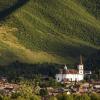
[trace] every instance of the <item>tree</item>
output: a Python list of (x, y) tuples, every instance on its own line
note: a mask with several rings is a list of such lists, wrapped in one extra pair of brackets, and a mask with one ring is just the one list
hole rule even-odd
[(73, 100), (73, 95), (71, 95), (63, 94), (63, 100)]
[(38, 95), (40, 94), (40, 89), (41, 89), (38, 82), (36, 84), (35, 82), (34, 89), (34, 93)]
[(57, 83), (55, 79), (51, 78), (49, 80), (49, 86), (56, 87), (57, 85)]
[(11, 100), (10, 96), (3, 96), (3, 100)]
[(41, 89), (40, 92), (40, 96), (44, 97), (44, 96), (48, 95), (48, 92), (46, 88), (45, 89)]
[(76, 95), (74, 96), (74, 100), (91, 100), (89, 96), (86, 94), (82, 94), (84, 95)]
[(51, 100), (57, 100), (57, 98), (53, 96), (52, 96), (48, 99)]
[(63, 100), (63, 96), (64, 95), (61, 94), (57, 95), (57, 100)]
[(18, 92), (14, 92), (16, 93), (12, 93), (11, 98), (12, 99), (17, 99), (20, 95), (20, 93)]
[(86, 94), (85, 94), (81, 96), (81, 100), (91, 100), (89, 96)]
[[(20, 91), (20, 98), (22, 98), (22, 100), (25, 99), (25, 100), (40, 100), (40, 97), (38, 96), (34, 93), (35, 90), (33, 89), (33, 86), (29, 84), (24, 84), (24, 83), (20, 85), (20, 88), (19, 91)], [(34, 90), (34, 91), (33, 91)]]
[(73, 95), (61, 94), (57, 96), (57, 99), (60, 100), (73, 100)]
[(24, 97), (20, 96), (15, 100), (26, 100)]
[(0, 96), (0, 100), (3, 100), (3, 96), (1, 94)]
[(90, 98), (91, 96), (91, 100), (100, 100), (100, 96), (98, 94), (94, 93), (92, 94), (91, 94)]
[(20, 90), (20, 95), (23, 97), (28, 98), (33, 95), (33, 91), (31, 86), (24, 84), (23, 83), (20, 87), (19, 92)]
[(74, 100), (81, 100), (81, 96), (79, 95), (74, 95)]
[(34, 95), (32, 96), (31, 96), (29, 100), (41, 100), (41, 97), (37, 96), (38, 95)]

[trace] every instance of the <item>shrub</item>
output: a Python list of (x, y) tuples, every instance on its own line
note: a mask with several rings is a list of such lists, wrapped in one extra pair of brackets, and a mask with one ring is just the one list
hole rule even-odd
[(74, 100), (91, 100), (89, 96), (86, 94), (82, 95), (76, 95), (74, 96)]
[(61, 94), (63, 95), (58, 95), (57, 98), (59, 100), (73, 100), (73, 95)]
[(52, 96), (48, 99), (51, 100), (57, 100), (57, 98), (53, 96)]
[(94, 93), (92, 94), (91, 94), (90, 98), (91, 96), (91, 100), (100, 100), (100, 96), (98, 94)]

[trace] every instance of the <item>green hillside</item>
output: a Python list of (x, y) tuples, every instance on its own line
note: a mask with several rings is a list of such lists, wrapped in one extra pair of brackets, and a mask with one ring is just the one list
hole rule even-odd
[(12, 5), (16, 3), (16, 0), (0, 0), (0, 11), (7, 9), (12, 6)]
[[(26, 3), (26, 0), (13, 0), (9, 2), (6, 1), (8, 0), (1, 0), (0, 7), (1, 14), (0, 31), (0, 49), (1, 53), (0, 56), (0, 60), (1, 64), (8, 63), (17, 60), (24, 62), (33, 63), (41, 63), (45, 62), (54, 63), (64, 63), (71, 64), (78, 63), (79, 57), (81, 53), (85, 58), (95, 52), (99, 49), (100, 49), (100, 26), (99, 13), (97, 17), (96, 11), (89, 8), (88, 7), (85, 3), (92, 7), (93, 7), (92, 4), (93, 6), (92, 0), (84, 0), (84, 2), (81, 1), (83, 0), (28, 0)], [(98, 7), (98, 12), (100, 9), (100, 7)], [(95, 0), (98, 2), (99, 4), (99, 0)], [(9, 11), (9, 13), (6, 12), (7, 11)], [(3, 11), (5, 11), (5, 12), (4, 14)], [(2, 15), (5, 14), (6, 16)], [(2, 18), (5, 17), (5, 19)]]
[(79, 2), (76, 3), (80, 3), (83, 7), (85, 7), (87, 11), (93, 15), (98, 19), (100, 20), (100, 0), (75, 0)]

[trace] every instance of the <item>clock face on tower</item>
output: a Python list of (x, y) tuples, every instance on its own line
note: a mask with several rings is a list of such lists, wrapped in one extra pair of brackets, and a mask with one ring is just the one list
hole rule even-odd
[(78, 72), (80, 73), (78, 74), (83, 74), (83, 70)]
[(78, 65), (78, 69), (83, 69), (83, 65)]
[(83, 70), (85, 70), (83, 68), (85, 67), (83, 66), (85, 65), (82, 64), (78, 65), (79, 73), (79, 74), (83, 74)]

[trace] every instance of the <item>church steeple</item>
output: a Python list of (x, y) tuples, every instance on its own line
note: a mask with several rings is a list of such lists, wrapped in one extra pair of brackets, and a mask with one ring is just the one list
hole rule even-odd
[(80, 74), (84, 74), (84, 67), (83, 62), (82, 55), (80, 55), (80, 64), (78, 65), (79, 73)]
[(67, 66), (65, 64), (64, 69), (65, 70), (67, 70)]
[(80, 64), (83, 65), (83, 62), (82, 55), (80, 55)]

